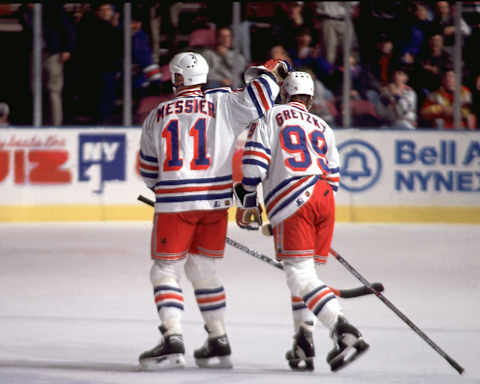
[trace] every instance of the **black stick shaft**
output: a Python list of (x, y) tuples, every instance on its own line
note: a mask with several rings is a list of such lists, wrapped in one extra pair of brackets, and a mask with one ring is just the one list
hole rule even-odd
[[(362, 286), (357, 288), (347, 289), (337, 289), (330, 287), (335, 294), (336, 295), (342, 298), (353, 298), (357, 297), (371, 294), (375, 294), (384, 290), (383, 284), (379, 283), (373, 283), (368, 286)], [(226, 243), (248, 254), (273, 266), (278, 269), (283, 270), (284, 268), (282, 263), (273, 259), (268, 256), (251, 249), (248, 247), (226, 236)], [(140, 194), (137, 199), (142, 202), (153, 207), (155, 202), (147, 198)]]
[[(460, 374), (464, 373), (464, 368), (460, 365), (446, 353), (432, 340), (405, 315), (389, 300), (380, 292), (374, 292), (377, 297), (389, 308), (398, 316), (414, 331), (425, 341), (438, 353)], [(334, 250), (330, 248), (330, 253), (348, 270), (363, 284), (368, 287), (372, 285), (352, 266), (338, 253)]]

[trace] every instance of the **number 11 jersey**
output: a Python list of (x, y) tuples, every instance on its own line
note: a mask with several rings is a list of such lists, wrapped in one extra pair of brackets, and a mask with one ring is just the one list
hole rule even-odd
[(147, 186), (155, 192), (155, 212), (177, 212), (197, 210), (228, 209), (232, 204), (232, 160), (236, 138), (247, 127), (250, 122), (264, 115), (273, 105), (279, 91), (277, 83), (269, 76), (265, 74), (250, 82), (244, 90), (233, 91), (229, 88), (217, 88), (203, 92), (198, 88), (191, 90), (186, 89), (178, 93), (174, 99), (162, 103), (150, 113), (143, 124), (140, 148), (140, 172)]

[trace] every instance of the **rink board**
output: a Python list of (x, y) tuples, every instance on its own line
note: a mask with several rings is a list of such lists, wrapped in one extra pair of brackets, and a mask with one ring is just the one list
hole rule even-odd
[[(14, 222), (49, 221), (152, 220), (152, 210), (136, 200), (139, 193), (153, 199), (153, 193), (145, 187), (139, 173), (138, 159), (140, 128), (108, 128), (99, 127), (78, 129), (0, 129), (0, 221)], [(387, 131), (350, 129), (335, 131), (342, 164), (342, 185), (336, 196), (337, 206), (337, 222), (416, 222), (480, 223), (480, 133), (435, 131)], [(234, 180), (241, 177), (240, 165), (241, 139), (234, 157)]]

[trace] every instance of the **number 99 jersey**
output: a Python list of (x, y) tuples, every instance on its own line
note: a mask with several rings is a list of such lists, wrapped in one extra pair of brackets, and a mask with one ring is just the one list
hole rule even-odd
[(333, 131), (326, 122), (317, 116), (308, 112), (303, 104), (298, 102), (291, 102), (284, 105), (278, 105), (269, 110), (263, 118), (251, 123), (242, 158), (243, 184), (248, 189), (254, 189), (262, 181), (264, 202), (270, 222), (274, 225), (295, 213), (312, 195), (313, 188), (320, 179), (326, 180), (335, 192), (338, 188), (339, 182), (339, 156)]

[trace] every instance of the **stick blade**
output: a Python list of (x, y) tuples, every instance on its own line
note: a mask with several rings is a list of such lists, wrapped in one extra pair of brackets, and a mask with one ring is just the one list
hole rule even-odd
[(371, 284), (371, 287), (376, 291), (380, 293), (384, 291), (384, 287), (382, 283), (378, 282), (375, 282)]

